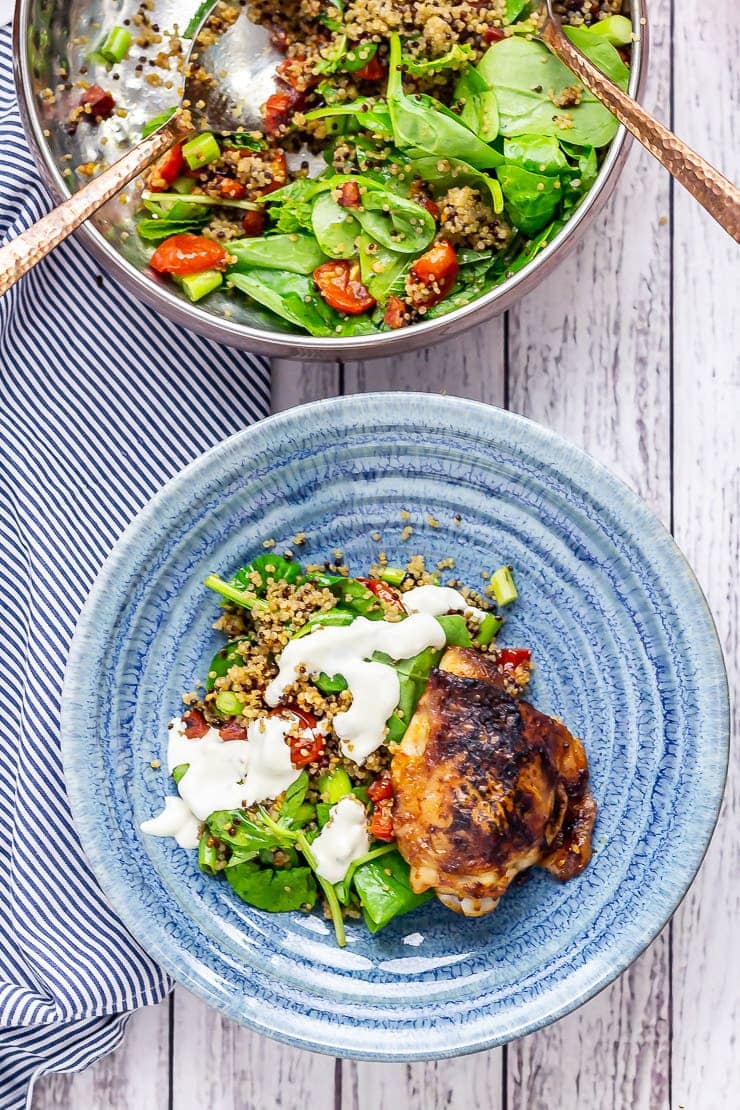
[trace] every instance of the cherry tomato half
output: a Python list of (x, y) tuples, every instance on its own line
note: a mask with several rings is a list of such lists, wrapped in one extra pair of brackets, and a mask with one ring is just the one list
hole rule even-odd
[(411, 265), (411, 274), (415, 281), (411, 283), (412, 299), (415, 282), (422, 287), (418, 292), (418, 302), (429, 307), (438, 303), (450, 293), (455, 283), (459, 269), (459, 265), (454, 248), (446, 239), (436, 243)]
[(377, 304), (360, 280), (359, 264), (340, 259), (323, 263), (312, 274), (321, 296), (328, 305), (338, 311), (350, 315), (359, 315), (372, 309)]
[(394, 840), (394, 829), (392, 811), (392, 799), (385, 799), (376, 804), (369, 827), (370, 835), (375, 839), (388, 842)]
[(181, 171), (183, 163), (182, 144), (178, 143), (169, 149), (155, 164), (149, 172), (147, 178), (147, 187), (152, 191), (158, 192), (165, 191), (171, 187)]
[(245, 236), (250, 237), (260, 236), (264, 230), (266, 219), (264, 211), (260, 210), (249, 210), (245, 212), (242, 222), (242, 225)]
[(182, 276), (199, 273), (210, 269), (223, 268), (228, 258), (228, 253), (222, 245), (206, 237), (187, 233), (183, 233), (171, 237), (161, 243), (150, 260), (150, 266), (158, 272)]
[(369, 786), (367, 792), (370, 800), (376, 803), (393, 797), (393, 788), (389, 771), (383, 771), (377, 777)]
[(240, 725), (236, 719), (232, 719), (225, 722), (219, 729), (219, 734), (222, 740), (226, 741), (239, 740), (243, 740), (247, 739), (247, 729)]
[(526, 648), (502, 648), (497, 655), (497, 663), (505, 668), (515, 669), (524, 663), (530, 662), (531, 658), (531, 651)]
[(378, 81), (385, 78), (387, 71), (385, 66), (381, 60), (376, 55), (371, 59), (360, 69), (354, 72), (353, 76), (357, 79), (365, 81)]
[(302, 710), (296, 706), (288, 706), (273, 710), (270, 715), (280, 716), (296, 723), (297, 729), (294, 735), (289, 736), (287, 740), (291, 750), (291, 761), (294, 767), (301, 768), (317, 761), (323, 753), (325, 748), (325, 736), (318, 730), (316, 718), (311, 714)]
[(382, 602), (397, 608), (404, 609), (402, 602), (396, 591), (386, 583), (379, 579), (371, 578), (357, 578), (361, 583)]
[(201, 710), (194, 708), (190, 708), (182, 716), (182, 721), (184, 726), (184, 734), (189, 739), (201, 739), (208, 731), (208, 725)]
[(410, 315), (408, 306), (401, 298), (395, 295), (391, 295), (388, 300), (385, 311), (384, 318), (384, 323), (389, 327), (393, 329), (397, 329), (408, 325), (410, 321)]

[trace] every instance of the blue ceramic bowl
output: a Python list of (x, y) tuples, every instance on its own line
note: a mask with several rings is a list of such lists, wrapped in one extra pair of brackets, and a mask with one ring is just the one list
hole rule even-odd
[[(356, 1057), (399, 1060), (450, 1056), (499, 1044), (551, 1022), (592, 996), (626, 968), (673, 913), (699, 866), (719, 810), (728, 753), (727, 683), (715, 629), (699, 587), (671, 537), (631, 492), (585, 454), (535, 424), (477, 403), (425, 395), (380, 394), (316, 403), (266, 420), (210, 451), (164, 488), (131, 525), (106, 564), (80, 619), (68, 666), (63, 713), (64, 766), (77, 827), (99, 881), (126, 925), (153, 957), (194, 993), (249, 1027), (301, 1047)], [(280, 550), (299, 531), (307, 532), (306, 560), (319, 561), (341, 547), (351, 567), (364, 569), (381, 548), (394, 563), (419, 550), (432, 560), (454, 555), (458, 577), (471, 584), (503, 562), (514, 564), (520, 592), (501, 641), (532, 646), (537, 666), (531, 699), (544, 711), (561, 716), (586, 744), (599, 811), (593, 861), (581, 877), (563, 885), (535, 870), (486, 918), (466, 921), (433, 901), (371, 938), (360, 922), (348, 924), (349, 946), (341, 951), (321, 914), (269, 915), (240, 903), (227, 885), (199, 874), (195, 854), (139, 833), (139, 823), (159, 810), (169, 782), (149, 761), (164, 757), (167, 720), (179, 710), (180, 694), (202, 676), (219, 640), (211, 628), (218, 606), (200, 583), (211, 569), (227, 575), (274, 537)], [(410, 512), (413, 536), (403, 543), (401, 510)], [(419, 946), (404, 942), (413, 933), (424, 937)]]

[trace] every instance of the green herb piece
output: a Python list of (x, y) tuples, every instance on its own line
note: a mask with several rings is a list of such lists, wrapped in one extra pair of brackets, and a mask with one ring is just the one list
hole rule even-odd
[(238, 716), (243, 712), (244, 706), (243, 700), (234, 691), (220, 691), (216, 698), (215, 704), (219, 713), (227, 717)]
[(142, 138), (146, 138), (157, 130), (171, 119), (177, 110), (176, 105), (164, 111), (145, 124), (142, 129)]
[(358, 866), (353, 877), (353, 885), (360, 899), (366, 924), (372, 933), (376, 933), (397, 916), (409, 912), (433, 898), (432, 890), (418, 896), (411, 890), (408, 865), (398, 852), (394, 851)]
[(315, 905), (318, 894), (314, 876), (308, 867), (299, 867), (277, 870), (261, 869), (251, 861), (225, 869), (226, 878), (233, 890), (243, 901), (260, 909), (271, 912), (284, 912), (301, 909), (311, 909)]
[(172, 778), (177, 786), (189, 768), (190, 764), (181, 764), (172, 769)]
[(472, 645), (472, 640), (467, 625), (463, 616), (456, 614), (450, 614), (435, 618), (444, 630), (446, 639), (447, 646), (459, 646), (468, 647)]
[(311, 678), (314, 684), (323, 694), (332, 694), (339, 693), (347, 689), (348, 684), (342, 675), (329, 676), (322, 672), (318, 676)]
[(473, 642), (476, 647), (484, 647), (489, 645), (493, 640), (503, 624), (503, 619), (494, 614), (488, 612), (481, 622)]
[(405, 569), (386, 566), (379, 571), (378, 578), (392, 586), (398, 587), (402, 584), (406, 576)]
[(518, 591), (514, 582), (511, 566), (503, 565), (491, 576), (490, 583), (497, 605), (502, 607), (511, 603), (517, 599), (518, 595)]
[(205, 685), (208, 692), (214, 690), (216, 679), (225, 676), (232, 666), (242, 664), (244, 658), (239, 649), (241, 644), (249, 642), (249, 637), (240, 637), (228, 643), (215, 654), (209, 666)]
[(223, 274), (216, 270), (208, 270), (195, 274), (182, 276), (179, 282), (191, 302), (197, 302), (220, 287), (223, 282)]
[(456, 70), (467, 64), (472, 52), (472, 48), (466, 44), (455, 43), (446, 54), (420, 61), (404, 56), (402, 60), (403, 68), (413, 76), (422, 76), (449, 69)]
[(98, 50), (99, 53), (108, 64), (112, 65), (120, 63), (127, 55), (131, 45), (132, 39), (131, 33), (123, 26), (114, 26), (103, 41)]
[(241, 271), (255, 267), (282, 270), (300, 274), (310, 274), (327, 259), (313, 236), (302, 234), (276, 234), (269, 236), (231, 240), (228, 245), (229, 254), (238, 259), (230, 269)]
[(203, 132), (184, 143), (182, 149), (183, 158), (191, 170), (199, 169), (219, 159), (221, 155), (221, 149), (214, 135), (210, 132)]
[(198, 863), (201, 870), (210, 875), (217, 875), (222, 868), (218, 867), (219, 859), (216, 846), (212, 834), (206, 829), (200, 836), (198, 848)]
[(378, 44), (374, 42), (363, 42), (349, 49), (344, 56), (341, 67), (342, 71), (351, 73), (356, 72), (364, 68), (377, 54)]

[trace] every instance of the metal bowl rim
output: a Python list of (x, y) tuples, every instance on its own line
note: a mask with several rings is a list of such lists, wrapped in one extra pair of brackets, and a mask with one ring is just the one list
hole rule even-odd
[[(391, 332), (355, 337), (322, 338), (265, 330), (214, 316), (195, 305), (188, 305), (165, 286), (153, 283), (113, 248), (90, 220), (81, 226), (76, 234), (109, 274), (140, 300), (158, 310), (174, 322), (227, 345), (277, 357), (365, 359), (409, 351), (449, 337), (501, 313), (534, 288), (575, 245), (613, 192), (631, 146), (631, 135), (620, 125), (590, 192), (549, 245), (515, 275), (481, 297), (445, 316)], [(19, 109), (32, 156), (55, 203), (63, 203), (71, 194), (44, 140), (33, 97), (25, 32), (29, 25), (29, 8), (32, 0), (17, 0), (13, 26), (13, 59)], [(646, 0), (632, 0), (632, 20), (636, 35), (628, 92), (640, 101), (646, 81), (649, 46)]]

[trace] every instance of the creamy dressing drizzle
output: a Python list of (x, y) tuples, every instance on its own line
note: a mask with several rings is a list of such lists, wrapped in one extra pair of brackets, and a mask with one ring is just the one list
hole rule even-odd
[(331, 808), (328, 821), (311, 845), (311, 851), (317, 863), (317, 872), (320, 876), (333, 884), (343, 880), (351, 863), (369, 852), (370, 843), (364, 806), (360, 800), (351, 795), (343, 798)]
[(460, 592), (453, 588), (430, 584), (416, 587), (402, 594), (403, 605), (409, 613), (425, 613), (435, 617), (451, 613), (462, 612), (464, 616), (474, 618), (479, 624), (487, 614), (485, 611), (471, 605)]
[(199, 822), (182, 799), (176, 796), (169, 796), (165, 798), (164, 809), (159, 815), (140, 824), (141, 831), (150, 835), (161, 837), (174, 837), (181, 848), (192, 849), (198, 847), (199, 835)]
[(218, 810), (239, 808), (277, 797), (297, 779), (301, 772), (292, 765), (290, 747), (285, 738), (291, 724), (290, 720), (277, 716), (270, 716), (253, 721), (249, 726), (246, 740), (223, 741), (217, 730), (212, 728), (200, 739), (187, 739), (182, 721), (178, 717), (173, 721), (168, 746), (167, 763), (170, 774), (177, 765), (189, 764), (188, 769), (178, 783), (179, 798), (168, 797), (165, 801), (165, 810), (157, 817), (140, 825), (143, 831), (152, 835), (180, 837), (174, 827), (177, 813), (185, 824), (186, 816), (190, 818), (190, 841), (194, 823), (195, 832), (194, 842), (186, 846), (197, 846), (197, 825)]
[(400, 685), (396, 672), (386, 664), (369, 660), (375, 651), (383, 652), (396, 661), (410, 658), (430, 647), (441, 649), (445, 644), (445, 635), (439, 623), (429, 613), (417, 613), (399, 622), (371, 621), (359, 616), (350, 625), (322, 628), (288, 644), (278, 660), (279, 672), (264, 694), (268, 705), (277, 706), (286, 691), (303, 672), (315, 677), (322, 672), (331, 676), (342, 674), (353, 698), (350, 708), (334, 717), (332, 726), (340, 740), (340, 747), (346, 757), (361, 765), (384, 741), (386, 722), (396, 708), (400, 697)]

